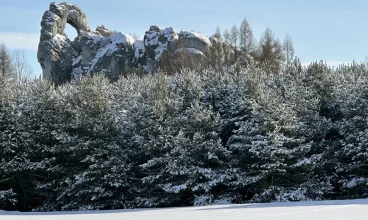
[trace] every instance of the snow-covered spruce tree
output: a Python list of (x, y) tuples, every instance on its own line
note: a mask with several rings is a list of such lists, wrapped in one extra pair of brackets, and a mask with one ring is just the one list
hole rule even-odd
[(9, 162), (15, 153), (16, 145), (17, 141), (16, 136), (16, 125), (14, 117), (15, 117), (13, 109), (15, 100), (14, 95), (15, 90), (12, 83), (11, 85), (7, 80), (0, 80), (0, 88), (2, 88), (0, 95), (0, 161), (0, 209), (5, 210), (12, 210), (17, 209), (18, 202), (17, 195), (14, 191), (15, 189), (12, 184), (14, 180), (12, 175), (6, 168)]
[(52, 132), (55, 128), (55, 123), (57, 119), (55, 112), (55, 103), (54, 88), (51, 83), (44, 81), (35, 81), (33, 82), (25, 82), (21, 84), (17, 84), (17, 88), (14, 90), (15, 98), (13, 105), (13, 114), (10, 118), (14, 124), (14, 128), (9, 130), (13, 133), (8, 134), (7, 149), (8, 156), (3, 158), (1, 166), (3, 170), (9, 177), (6, 182), (12, 187), (18, 201), (16, 205), (18, 210), (28, 211), (49, 199), (49, 193), (47, 183), (53, 172), (47, 172), (54, 161), (53, 152), (50, 147), (56, 142), (52, 136)]
[(368, 196), (368, 167), (367, 163), (368, 159), (368, 150), (367, 146), (368, 142), (367, 130), (368, 132), (367, 119), (368, 95), (367, 85), (368, 69), (362, 65), (352, 64), (354, 65), (341, 67), (339, 76), (345, 78), (341, 82), (345, 84), (344, 87), (337, 87), (341, 90), (344, 88), (345, 91), (341, 91), (341, 95), (342, 111), (345, 119), (338, 123), (339, 128), (341, 134), (344, 138), (340, 140), (338, 148), (334, 149), (333, 155), (336, 159), (335, 167), (336, 169), (336, 176), (338, 176), (337, 193), (336, 198), (363, 198)]
[(219, 114), (222, 121), (220, 135), (224, 146), (231, 136), (233, 131), (238, 128), (236, 122), (244, 120), (248, 117), (248, 114), (251, 110), (249, 100), (249, 85), (251, 84), (249, 81), (249, 75), (253, 67), (249, 67), (248, 69), (243, 69), (240, 71), (235, 71), (235, 69), (231, 69), (226, 74), (216, 71), (209, 70), (202, 73), (201, 76), (203, 83), (203, 92), (201, 96), (201, 102), (206, 106), (212, 106), (213, 110), (214, 111)]
[(356, 64), (333, 70), (323, 63), (313, 63), (308, 67), (278, 75), (267, 74), (265, 70), (251, 65), (244, 69), (231, 69), (225, 73), (211, 69), (198, 72), (185, 70), (180, 74), (169, 76), (162, 74), (140, 77), (131, 75), (112, 83), (100, 76), (90, 77), (56, 88), (48, 81), (23, 82), (1, 81), (0, 108), (0, 209), (15, 210), (81, 210), (214, 204), (235, 202), (288, 201), (316, 199), (367, 197), (367, 131), (366, 120), (368, 73), (366, 66)]
[[(173, 137), (178, 133), (180, 125), (171, 126), (170, 122), (182, 111), (184, 101), (182, 97), (177, 96), (168, 90), (169, 78), (163, 74), (159, 74), (138, 80), (135, 78), (128, 78), (126, 84), (122, 79), (120, 85), (125, 85), (125, 88), (121, 86), (119, 98), (121, 100), (120, 109), (125, 111), (125, 115), (120, 122), (120, 126), (124, 129), (124, 133), (131, 136), (126, 146), (131, 149), (135, 167), (140, 169), (134, 171), (135, 175), (141, 179), (140, 189), (136, 192), (136, 196), (135, 200), (138, 206), (146, 207), (170, 205), (171, 200), (159, 184), (163, 182), (162, 177), (165, 173), (165, 161), (157, 160), (168, 153), (172, 147), (171, 143)], [(141, 165), (156, 159), (157, 165), (152, 162), (150, 167)], [(153, 179), (149, 180), (150, 177), (156, 177), (158, 180)]]
[(223, 174), (224, 160), (227, 154), (226, 150), (222, 145), (217, 132), (220, 127), (220, 122), (219, 117), (214, 114), (211, 109), (207, 109), (196, 102), (182, 114), (178, 117), (173, 119), (174, 125), (178, 126), (179, 132), (165, 141), (165, 147), (169, 151), (161, 156), (150, 159), (146, 163), (141, 165), (143, 169), (148, 171), (158, 166), (163, 170), (157, 175), (149, 175), (143, 180), (156, 184), (165, 192), (164, 197), (166, 201), (164, 205), (178, 206), (185, 205), (201, 205), (209, 203), (216, 203), (219, 199), (216, 194), (216, 188), (228, 179)]
[[(157, 94), (153, 89), (155, 86), (155, 76), (139, 77), (133, 75), (119, 80), (114, 84), (114, 95), (112, 101), (112, 109), (117, 117), (116, 122), (119, 132), (119, 144), (124, 151), (127, 157), (124, 163), (129, 164), (130, 168), (127, 172), (131, 186), (126, 192), (129, 192), (129, 200), (125, 201), (125, 206), (133, 208), (138, 207), (156, 207), (160, 202), (162, 190), (152, 184), (143, 183), (142, 179), (151, 173), (142, 172), (140, 165), (146, 162), (148, 159), (161, 154), (165, 149), (161, 147), (164, 140), (160, 134), (169, 135), (171, 131), (162, 126), (157, 123), (158, 119), (157, 114), (162, 115), (163, 109), (159, 101), (156, 102), (154, 98), (157, 95), (164, 99), (163, 93)], [(153, 151), (153, 156), (146, 152), (147, 148)], [(166, 80), (162, 74), (161, 80)]]
[(284, 103), (288, 103), (295, 113), (298, 121), (299, 132), (311, 146), (310, 150), (306, 157), (311, 168), (308, 175), (308, 181), (303, 184), (309, 186), (308, 197), (315, 199), (319, 199), (330, 198), (333, 188), (332, 184), (333, 170), (331, 164), (333, 158), (330, 157), (331, 151), (339, 140), (339, 136), (337, 127), (334, 121), (341, 119), (341, 114), (336, 96), (333, 91), (334, 84), (331, 80), (333, 72), (323, 64), (317, 64), (311, 66), (299, 73), (292, 73), (292, 75), (285, 75), (277, 76), (275, 91), (281, 96)]
[[(222, 157), (226, 152), (222, 145), (217, 133), (221, 124), (218, 117), (209, 107), (202, 106), (198, 100), (201, 93), (201, 76), (189, 71), (170, 77), (160, 74), (142, 79), (138, 84), (133, 79), (125, 85), (130, 84), (126, 90), (125, 94), (131, 93), (131, 97), (124, 96), (124, 100), (129, 101), (129, 105), (124, 106), (125, 115), (122, 126), (128, 134), (134, 129), (134, 135), (127, 144), (129, 148), (139, 153), (132, 154), (140, 169), (133, 173), (142, 179), (142, 189), (137, 190), (135, 199), (139, 206), (178, 206), (194, 204), (197, 198), (206, 198), (207, 202), (215, 202), (217, 198), (211, 192), (221, 181), (219, 172)], [(134, 93), (128, 92), (135, 86)]]
[(296, 110), (298, 113), (300, 122), (302, 123), (302, 130), (306, 137), (313, 142), (310, 153), (314, 158), (319, 158), (313, 171), (312, 175), (321, 185), (318, 189), (322, 189), (321, 194), (325, 195), (321, 198), (332, 198), (337, 186), (338, 178), (335, 167), (337, 162), (334, 153), (340, 150), (339, 143), (342, 138), (341, 129), (338, 123), (342, 120), (343, 116), (341, 109), (341, 101), (338, 94), (335, 90), (338, 88), (340, 83), (335, 71), (322, 62), (315, 62), (308, 66), (307, 69), (297, 76), (300, 80), (298, 88), (295, 92), (294, 98), (298, 94), (301, 98), (294, 100)]
[(115, 124), (117, 120), (111, 110), (110, 103), (111, 87), (107, 79), (101, 76), (94, 76), (93, 78), (87, 77), (78, 82), (59, 87), (57, 90), (60, 99), (57, 106), (58, 110), (61, 114), (61, 123), (57, 129), (52, 132), (58, 143), (53, 146), (54, 151), (58, 154), (57, 160), (61, 168), (60, 175), (56, 184), (54, 201), (44, 204), (43, 208), (50, 210), (79, 210), (100, 209), (123, 208), (126, 201), (124, 197), (127, 188), (125, 171), (127, 168), (125, 161), (127, 156), (117, 142), (118, 132)]
[[(310, 153), (313, 142), (308, 136), (303, 129), (303, 123), (300, 122), (299, 114), (296, 108), (295, 102), (299, 97), (295, 92), (297, 88), (291, 75), (288, 80), (285, 76), (266, 76), (253, 75), (253, 86), (249, 88), (251, 97), (251, 106), (252, 112), (248, 115), (247, 119), (238, 123), (240, 127), (231, 138), (229, 142), (233, 155), (232, 167), (240, 170), (238, 173), (237, 188), (239, 195), (244, 197), (237, 200), (242, 201), (249, 200), (258, 202), (263, 201), (307, 200), (310, 199), (320, 198), (320, 192), (314, 194), (316, 180), (311, 174), (317, 161)], [(282, 89), (280, 85), (284, 86)]]

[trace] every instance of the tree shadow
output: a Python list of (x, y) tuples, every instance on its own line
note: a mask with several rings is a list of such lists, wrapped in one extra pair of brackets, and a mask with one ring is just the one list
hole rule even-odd
[(285, 202), (263, 203), (253, 203), (249, 204), (229, 205), (222, 205), (207, 206), (202, 208), (198, 208), (192, 211), (214, 210), (229, 209), (236, 209), (265, 208), (274, 208), (293, 207), (297, 207), (318, 206), (328, 206), (349, 205), (368, 205), (368, 199), (358, 199), (354, 200), (335, 200), (317, 201), (295, 202)]
[(358, 199), (354, 200), (335, 200), (319, 201), (297, 202), (285, 202), (263, 203), (242, 204), (222, 205), (218, 205), (199, 207), (185, 207), (151, 208), (129, 209), (108, 210), (80, 211), (66, 211), (44, 212), (28, 212), (6, 211), (0, 211), (0, 216), (46, 216), (69, 215), (89, 215), (108, 214), (140, 212), (166, 210), (174, 211), (176, 210), (197, 211), (216, 211), (226, 209), (233, 209), (270, 208), (297, 207), (320, 206), (328, 206), (351, 205), (368, 205), (368, 199)]
[(159, 209), (157, 208), (144, 208), (140, 209), (127, 209), (107, 210), (100, 210), (80, 211), (62, 211), (42, 212), (29, 212), (9, 211), (1, 211), (0, 209), (0, 216), (48, 216), (69, 215), (86, 215), (107, 214), (126, 213), (150, 211), (157, 210)]

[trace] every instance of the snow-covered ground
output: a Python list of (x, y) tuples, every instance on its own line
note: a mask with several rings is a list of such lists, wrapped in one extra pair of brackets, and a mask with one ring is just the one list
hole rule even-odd
[(81, 220), (85, 219), (90, 220), (119, 219), (126, 220), (147, 220), (154, 219), (167, 220), (171, 219), (176, 220), (181, 219), (190, 220), (194, 219), (199, 220), (206, 220), (204, 219), (215, 220), (219, 219), (228, 220), (233, 220), (237, 219), (246, 220), (252, 219), (261, 220), (368, 220), (368, 199), (362, 199), (360, 200), (334, 201), (310, 202), (280, 203), (260, 204), (226, 205), (198, 207), (176, 208), (154, 209), (121, 210), (107, 211), (71, 212), (32, 213), (6, 212), (0, 211), (0, 219), (5, 220)]

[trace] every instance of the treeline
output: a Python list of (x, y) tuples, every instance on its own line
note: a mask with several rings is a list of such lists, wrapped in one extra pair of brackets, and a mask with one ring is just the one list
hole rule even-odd
[[(226, 72), (231, 68), (241, 69), (250, 66), (254, 66), (261, 68), (269, 74), (278, 74), (285, 72), (301, 71), (302, 67), (301, 61), (295, 54), (293, 42), (290, 36), (286, 35), (282, 43), (274, 34), (270, 28), (266, 29), (258, 41), (254, 36), (252, 29), (246, 18), (244, 18), (239, 27), (235, 25), (230, 30), (226, 29), (223, 34), (218, 26), (214, 34), (209, 39), (212, 45), (208, 48), (209, 52), (202, 56), (191, 52), (183, 50), (176, 54), (171, 54), (168, 50), (164, 50), (158, 62), (158, 68), (161, 72), (165, 72), (169, 74), (174, 74), (184, 69), (189, 69), (197, 71), (201, 71), (204, 69), (211, 68), (219, 72)], [(144, 73), (142, 66), (131, 69), (137, 73), (139, 72)]]
[(226, 73), (209, 69), (199, 72), (187, 71), (171, 76), (162, 74), (140, 77), (132, 75), (112, 83), (101, 76), (89, 77), (56, 88), (48, 81), (36, 80), (19, 82), (3, 80), (0, 86), (0, 210), (76, 210), (179, 206), (233, 203), (359, 198), (368, 196), (368, 116), (368, 69), (365, 65), (354, 64), (333, 70), (322, 63), (314, 63), (307, 68), (278, 75), (270, 74), (255, 65), (244, 69), (230, 69)]
[(32, 67), (31, 66), (28, 62), (24, 53), (24, 51), (16, 50), (12, 52), (10, 52), (5, 44), (6, 43), (0, 43), (0, 81), (5, 81), (3, 80), (12, 81), (21, 81), (28, 77), (31, 77), (33, 73)]
[[(254, 37), (252, 29), (247, 19), (245, 18), (240, 22), (239, 28), (234, 24), (230, 29), (226, 29), (222, 33), (220, 27), (217, 27), (212, 37), (222, 40), (233, 48), (235, 53), (233, 58), (236, 65), (244, 67), (255, 63), (270, 73), (277, 74), (295, 66), (299, 69), (301, 69), (301, 61), (295, 54), (293, 42), (290, 36), (286, 35), (282, 43), (278, 38), (276, 38), (272, 30), (268, 28), (264, 31), (260, 39), (258, 40)], [(219, 56), (222, 51), (213, 51), (212, 56)], [(219, 62), (215, 62), (210, 66), (215, 67)], [(212, 49), (216, 50), (216, 46)]]

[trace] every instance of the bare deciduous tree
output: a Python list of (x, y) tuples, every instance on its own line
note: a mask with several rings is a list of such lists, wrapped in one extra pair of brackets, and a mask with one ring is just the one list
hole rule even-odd
[(229, 29), (225, 29), (223, 35), (224, 40), (228, 45), (230, 42), (230, 34), (228, 30)]
[(286, 63), (287, 68), (292, 63), (294, 56), (294, 48), (292, 40), (290, 36), (288, 35), (287, 34), (283, 42), (283, 50)]
[(251, 53), (251, 52), (254, 48), (254, 39), (253, 32), (246, 18), (245, 17), (241, 23), (239, 30), (239, 38), (240, 48), (247, 54)]
[(219, 38), (217, 39), (222, 39), (222, 34), (219, 26), (218, 25), (213, 36), (214, 37)]
[(30, 77), (33, 73), (33, 69), (31, 65), (29, 64), (25, 55), (24, 51), (21, 51), (17, 50), (11, 54), (11, 58), (12, 72), (14, 78), (19, 81), (20, 80)]
[(230, 36), (230, 41), (234, 48), (235, 56), (235, 61), (237, 57), (238, 39), (239, 41), (239, 31), (236, 25), (234, 24), (232, 28), (231, 27)]

